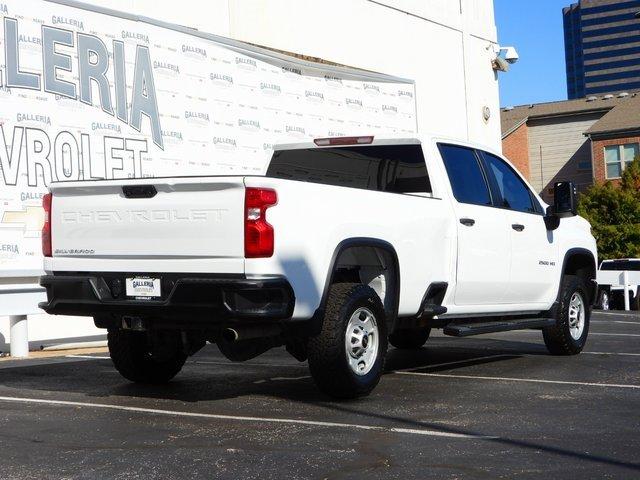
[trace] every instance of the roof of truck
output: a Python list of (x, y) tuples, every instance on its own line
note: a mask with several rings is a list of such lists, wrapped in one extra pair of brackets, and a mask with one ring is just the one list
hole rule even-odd
[(602, 263), (615, 262), (640, 262), (640, 258), (621, 258), (619, 259), (611, 259), (603, 260)]
[[(495, 147), (488, 145), (483, 145), (477, 142), (427, 132), (427, 133), (394, 134), (372, 135), (365, 135), (342, 137), (322, 137), (311, 140), (293, 143), (276, 143), (273, 147), (274, 151), (287, 150), (317, 148), (325, 148), (330, 147), (334, 148), (354, 146), (383, 145), (418, 144), (429, 141), (433, 141), (445, 143), (452, 143), (479, 149), (500, 155), (502, 154)], [(314, 142), (319, 140), (332, 139), (358, 138), (361, 137), (372, 137), (373, 141), (369, 143), (358, 143), (338, 145), (319, 145)]]
[[(412, 134), (410, 136), (404, 135), (393, 135), (375, 136), (369, 135), (342, 137), (322, 137), (314, 140), (294, 143), (290, 143), (274, 144), (274, 151), (316, 148), (360, 146), (375, 145), (413, 144), (417, 144), (421, 143), (422, 135)], [(365, 143), (359, 143), (336, 145), (319, 145), (314, 142), (326, 139), (339, 140), (349, 138), (367, 138), (372, 137), (374, 141)]]

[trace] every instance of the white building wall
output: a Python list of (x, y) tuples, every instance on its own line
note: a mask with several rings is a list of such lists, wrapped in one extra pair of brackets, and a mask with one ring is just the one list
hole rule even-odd
[[(182, 0), (178, 9), (176, 3), (153, 0), (84, 0), (100, 6), (147, 16), (235, 39), (292, 52), (321, 58), (343, 64), (416, 80), (419, 130), (480, 142), (497, 149), (501, 149), (498, 84), (497, 77), (491, 67), (491, 55), (486, 48), (497, 39), (492, 0)], [(482, 114), (485, 107), (489, 107), (490, 119), (485, 121)]]
[[(144, 16), (247, 42), (321, 58), (343, 64), (416, 80), (419, 130), (438, 133), (443, 136), (472, 140), (497, 149), (501, 148), (498, 86), (497, 77), (491, 67), (491, 56), (486, 48), (497, 39), (492, 0), (183, 0), (179, 3), (154, 0), (83, 0), (98, 6)], [(104, 333), (87, 320), (69, 317), (52, 319), (44, 314), (30, 320), (30, 340), (36, 343), (42, 340), (85, 337)], [(5, 348), (9, 337), (8, 322), (5, 317), (0, 323), (0, 345)], [(482, 116), (486, 106), (491, 114), (487, 122)]]

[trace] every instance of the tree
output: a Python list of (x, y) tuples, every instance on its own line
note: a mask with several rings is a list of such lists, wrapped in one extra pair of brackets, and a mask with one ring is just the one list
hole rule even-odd
[(578, 213), (591, 223), (593, 233), (598, 245), (599, 255), (601, 259), (640, 257), (640, 156), (625, 168), (620, 184), (616, 185), (609, 181), (602, 184), (597, 184), (581, 195), (578, 209)]

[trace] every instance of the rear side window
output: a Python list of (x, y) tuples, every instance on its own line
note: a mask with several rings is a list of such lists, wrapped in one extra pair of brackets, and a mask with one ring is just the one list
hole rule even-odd
[(266, 174), (269, 177), (339, 186), (396, 193), (432, 193), (421, 145), (387, 145), (385, 146), (363, 146), (328, 148), (321, 148), (275, 151)]
[(476, 154), (474, 150), (460, 146), (440, 144), (439, 147), (455, 197), (458, 202), (479, 205), (491, 205), (491, 199), (488, 186), (481, 168)]
[(489, 171), (489, 175), (495, 179), (495, 186), (498, 191), (496, 197), (499, 194), (500, 199), (495, 201), (502, 207), (521, 212), (536, 213), (531, 194), (527, 186), (506, 162), (499, 158), (486, 152), (482, 152)]

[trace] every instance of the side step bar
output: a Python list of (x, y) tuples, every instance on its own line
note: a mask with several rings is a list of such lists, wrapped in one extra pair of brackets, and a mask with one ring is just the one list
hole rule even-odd
[(450, 324), (444, 327), (443, 333), (450, 336), (460, 337), (464, 337), (482, 334), (506, 331), (528, 329), (536, 329), (555, 325), (556, 320), (552, 318), (529, 318), (525, 319), (519, 319), (499, 321), (487, 322), (482, 323), (478, 322), (462, 324)]

